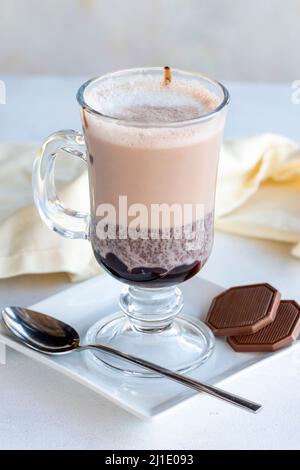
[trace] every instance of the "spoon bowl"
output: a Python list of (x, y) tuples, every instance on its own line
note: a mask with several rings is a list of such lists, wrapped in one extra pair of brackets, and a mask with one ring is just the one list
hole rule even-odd
[(53, 317), (25, 308), (12, 306), (4, 309), (2, 313), (2, 317), (8, 329), (23, 342), (28, 346), (43, 353), (56, 354), (60, 354), (67, 353), (79, 347), (80, 337), (76, 330), (67, 324)]

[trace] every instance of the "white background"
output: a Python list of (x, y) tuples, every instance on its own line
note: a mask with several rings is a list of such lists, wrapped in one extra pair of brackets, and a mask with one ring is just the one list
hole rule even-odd
[(63, 74), (86, 74), (90, 76), (127, 67), (149, 65), (166, 65), (204, 72), (221, 80), (292, 81), (300, 78), (299, 55), (300, 33), (299, 21), (300, 15), (300, 0), (0, 0), (0, 75), (6, 73)]

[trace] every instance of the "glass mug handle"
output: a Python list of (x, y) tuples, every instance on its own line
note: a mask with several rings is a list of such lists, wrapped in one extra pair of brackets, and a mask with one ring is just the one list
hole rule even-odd
[(59, 151), (63, 151), (71, 156), (77, 157), (87, 163), (86, 156), (86, 148), (84, 138), (82, 134), (73, 130), (63, 130), (50, 135), (43, 145), (40, 153), (34, 162), (33, 173), (33, 191), (35, 203), (42, 219), (49, 228), (65, 237), (73, 239), (89, 239), (89, 226), (90, 216), (88, 213), (67, 208), (61, 203), (56, 193), (55, 178), (55, 161)]

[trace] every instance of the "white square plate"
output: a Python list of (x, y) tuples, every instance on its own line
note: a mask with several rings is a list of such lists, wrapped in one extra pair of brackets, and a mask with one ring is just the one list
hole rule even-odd
[[(98, 362), (96, 363), (87, 352), (75, 353), (56, 357), (43, 355), (22, 345), (9, 334), (4, 325), (0, 323), (0, 342), (14, 349), (55, 369), (106, 397), (113, 402), (142, 418), (152, 418), (194, 396), (198, 393), (166, 379), (154, 378), (132, 378), (113, 371)], [(118, 311), (118, 298), (122, 285), (107, 274), (102, 274), (92, 279), (77, 285), (35, 304), (31, 308), (54, 316), (74, 326), (83, 338), (91, 324), (105, 316)], [(193, 371), (189, 375), (212, 384), (216, 384), (225, 379), (267, 358), (273, 358), (280, 354), (284, 354), (290, 347), (274, 354), (252, 353), (237, 353), (233, 351), (224, 339), (217, 338), (215, 351), (209, 360), (197, 370)], [(183, 313), (204, 319), (213, 297), (221, 292), (224, 288), (197, 277), (181, 285), (185, 301)], [(292, 347), (298, 347), (300, 342), (296, 341)]]

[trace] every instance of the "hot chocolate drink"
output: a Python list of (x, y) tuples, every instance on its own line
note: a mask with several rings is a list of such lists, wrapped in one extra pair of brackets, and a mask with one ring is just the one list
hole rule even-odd
[[(140, 74), (131, 79), (123, 77), (92, 82), (85, 90), (85, 102), (100, 114), (96, 116), (82, 108), (82, 118), (86, 143), (90, 160), (89, 171), (92, 210), (91, 239), (95, 256), (99, 263), (121, 280), (147, 287), (159, 287), (176, 284), (190, 278), (204, 265), (211, 251), (213, 232), (213, 212), (217, 169), (224, 116), (222, 112), (212, 123), (208, 115), (220, 105), (220, 99), (197, 81), (179, 78), (166, 83), (158, 76)], [(154, 209), (157, 218), (152, 217)]]
[[(168, 68), (156, 67), (121, 71), (90, 80), (81, 86), (77, 94), (85, 136), (72, 130), (60, 131), (48, 137), (35, 163), (34, 172), (35, 201), (44, 220), (56, 232), (68, 238), (89, 240), (99, 264), (115, 277), (129, 285), (122, 289), (119, 300), (120, 311), (104, 316), (89, 329), (85, 339), (87, 343), (102, 343), (175, 371), (186, 372), (205, 362), (213, 351), (214, 338), (207, 326), (197, 320), (178, 316), (183, 306), (183, 296), (177, 284), (193, 276), (206, 262), (212, 247), (214, 202), (218, 159), (229, 94), (223, 85), (205, 76)], [(65, 208), (55, 193), (54, 162), (61, 149), (86, 162), (89, 175), (90, 209), (88, 213)], [(94, 350), (92, 358), (117, 370), (138, 376), (146, 376), (150, 373), (137, 366)]]

